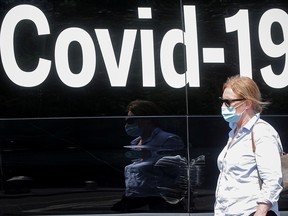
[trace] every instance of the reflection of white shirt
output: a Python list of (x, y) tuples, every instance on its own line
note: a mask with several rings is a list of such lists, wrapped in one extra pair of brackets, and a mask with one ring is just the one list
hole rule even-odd
[[(266, 122), (259, 118), (259, 114), (257, 114), (239, 131), (233, 141), (235, 125), (230, 126), (232, 129), (229, 134), (229, 139), (226, 145), (218, 157), (218, 166), (220, 173), (216, 190), (215, 215), (250, 215), (251, 213), (256, 211), (258, 203), (270, 203), (272, 206), (270, 210), (273, 210), (279, 216), (277, 200), (282, 189), (281, 185), (282, 179), (280, 156), (282, 145), (278, 134), (273, 127)], [(254, 140), (256, 147), (255, 153), (253, 152), (251, 134), (253, 128)], [(257, 168), (258, 168), (260, 176), (263, 182), (262, 189), (260, 187), (258, 177)], [(232, 145), (228, 145), (232, 140)]]
[(140, 147), (145, 150), (149, 150), (151, 154), (151, 157), (141, 160), (137, 160), (133, 163), (125, 167), (125, 178), (126, 190), (125, 195), (128, 196), (140, 197), (155, 196), (159, 196), (159, 193), (157, 189), (157, 183), (160, 179), (159, 173), (155, 172), (154, 166), (157, 161), (165, 155), (157, 153), (163, 151), (167, 151), (171, 152), (183, 149), (184, 144), (180, 137), (174, 134), (170, 133), (164, 131), (159, 128), (156, 128), (151, 135), (141, 146), (137, 145), (141, 137), (137, 138), (131, 142), (132, 148), (134, 145), (137, 150)]

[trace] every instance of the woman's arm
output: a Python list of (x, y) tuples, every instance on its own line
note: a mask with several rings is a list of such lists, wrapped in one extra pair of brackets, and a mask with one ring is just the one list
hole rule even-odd
[(259, 203), (257, 209), (257, 210), (254, 215), (255, 216), (266, 216), (266, 215), (269, 210), (271, 206), (270, 204), (263, 203)]

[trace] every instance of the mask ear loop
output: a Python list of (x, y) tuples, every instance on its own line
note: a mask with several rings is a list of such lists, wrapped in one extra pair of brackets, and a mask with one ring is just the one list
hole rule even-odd
[[(243, 102), (234, 107), (236, 109), (245, 103), (245, 101), (243, 101)], [(245, 108), (245, 110), (246, 110), (246, 109)]]
[[(237, 114), (238, 116), (242, 116), (242, 114), (248, 109), (245, 108), (242, 112), (238, 114), (236, 113)], [(237, 108), (244, 104), (245, 100), (244, 102), (240, 104), (235, 107), (234, 106), (235, 112), (236, 112), (236, 108)]]
[(241, 113), (237, 115), (242, 115), (246, 110), (245, 108), (242, 112), (243, 113)]

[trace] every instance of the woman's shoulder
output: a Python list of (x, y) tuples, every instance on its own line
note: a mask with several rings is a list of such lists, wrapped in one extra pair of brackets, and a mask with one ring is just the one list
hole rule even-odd
[[(255, 123), (253, 131), (254, 135), (255, 143), (256, 145), (261, 143), (267, 145), (260, 145), (263, 146), (272, 146), (269, 144), (273, 143), (276, 145), (280, 153), (281, 151), (282, 153), (283, 149), (280, 137), (278, 133), (272, 125), (266, 121), (262, 119), (260, 119)], [(265, 142), (268, 140), (269, 140), (269, 142)]]
[(278, 134), (278, 133), (272, 125), (268, 122), (260, 118), (259, 118), (257, 122), (255, 124), (253, 130), (256, 133), (260, 133), (262, 135), (274, 134)]

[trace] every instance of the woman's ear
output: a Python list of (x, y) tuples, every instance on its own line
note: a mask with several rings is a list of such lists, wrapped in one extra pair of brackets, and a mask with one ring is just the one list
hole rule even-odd
[(246, 109), (248, 109), (252, 108), (253, 104), (254, 103), (250, 100), (246, 100)]

